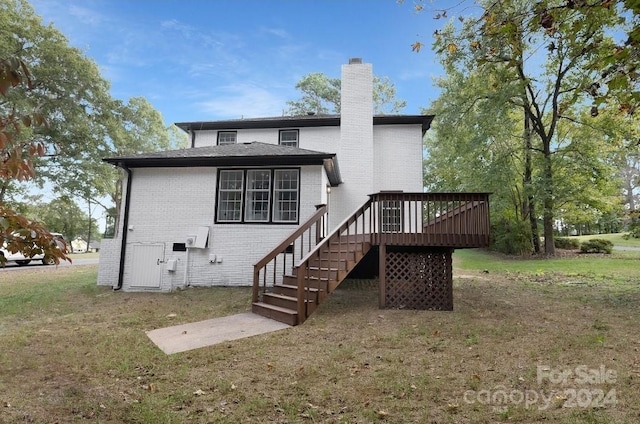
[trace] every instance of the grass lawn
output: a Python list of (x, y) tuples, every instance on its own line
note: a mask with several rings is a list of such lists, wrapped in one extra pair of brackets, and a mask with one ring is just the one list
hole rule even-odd
[(81, 421), (112, 423), (312, 423), (493, 423), (497, 422), (600, 423), (640, 423), (640, 277), (632, 272), (640, 262), (640, 253), (619, 258), (599, 256), (581, 261), (582, 267), (573, 268), (570, 262), (509, 260), (479, 251), (460, 251), (455, 254), (454, 312), (379, 310), (374, 281), (346, 281), (305, 324), (287, 330), (167, 356), (149, 341), (144, 331), (249, 310), (250, 288), (190, 289), (169, 294), (115, 292), (96, 286), (96, 266), (41, 268), (19, 273), (0, 273), (0, 423), (63, 423)]
[(517, 273), (523, 273), (534, 277), (552, 276), (557, 273), (565, 277), (583, 277), (603, 283), (617, 283), (628, 281), (635, 283), (640, 282), (640, 251), (613, 251), (611, 255), (601, 254), (580, 254), (574, 253), (550, 259), (538, 258), (529, 258), (515, 257), (495, 254), (482, 250), (471, 249), (455, 251), (454, 260), (457, 267), (463, 270), (474, 270), (494, 272)]
[(614, 233), (612, 234), (603, 234), (595, 235), (579, 236), (575, 236), (569, 237), (580, 240), (582, 242), (592, 239), (597, 238), (609, 240), (616, 246), (621, 246), (640, 247), (640, 239), (634, 238), (624, 239), (623, 235), (627, 233)]

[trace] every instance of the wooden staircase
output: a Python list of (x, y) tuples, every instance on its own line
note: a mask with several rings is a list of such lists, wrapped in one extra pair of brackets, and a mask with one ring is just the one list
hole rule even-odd
[(385, 252), (386, 246), (466, 248), (488, 246), (489, 234), (488, 193), (420, 193), (383, 192), (374, 194), (359, 208), (331, 232), (327, 232), (327, 205), (320, 205), (314, 215), (262, 259), (254, 265), (252, 311), (256, 313), (290, 325), (302, 324), (338, 286), (365, 256), (372, 246), (380, 246), (380, 252)]
[[(313, 313), (316, 309), (338, 286), (364, 257), (372, 246), (369, 242), (350, 244), (344, 236), (337, 241), (328, 243), (309, 259), (308, 265), (295, 266), (290, 274), (283, 275), (281, 282), (273, 285), (271, 290), (263, 293), (261, 301), (253, 302), (252, 311), (258, 314), (290, 325), (297, 325)], [(298, 309), (298, 281), (299, 277), (304, 288), (303, 307), (305, 317), (300, 321)]]

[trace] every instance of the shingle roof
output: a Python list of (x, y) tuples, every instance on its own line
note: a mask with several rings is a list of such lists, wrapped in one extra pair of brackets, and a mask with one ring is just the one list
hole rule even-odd
[(336, 154), (321, 152), (293, 147), (257, 142), (216, 146), (211, 146), (147, 153), (102, 159), (106, 162), (124, 168), (173, 167), (192, 167), (247, 166), (281, 166), (324, 165), (332, 184), (340, 184)]

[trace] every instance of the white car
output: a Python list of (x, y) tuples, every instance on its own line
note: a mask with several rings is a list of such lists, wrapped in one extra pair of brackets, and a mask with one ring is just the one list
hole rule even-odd
[[(12, 253), (5, 249), (4, 245), (0, 250), (0, 255), (6, 259), (6, 263), (13, 262), (20, 266), (29, 264), (32, 260), (41, 260), (43, 264), (48, 265), (55, 264), (55, 260), (43, 254), (37, 254), (31, 257), (27, 257), (21, 252)], [(58, 233), (51, 233), (54, 237), (59, 248), (63, 248), (58, 242), (59, 239), (64, 247), (66, 246), (66, 242), (62, 234)]]

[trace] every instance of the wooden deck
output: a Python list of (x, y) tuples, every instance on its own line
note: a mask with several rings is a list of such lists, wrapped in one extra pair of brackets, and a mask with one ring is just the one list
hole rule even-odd
[[(317, 307), (347, 276), (373, 246), (379, 246), (381, 307), (385, 307), (386, 275), (411, 275), (411, 278), (426, 281), (433, 287), (433, 279), (422, 272), (417, 274), (390, 268), (387, 258), (393, 258), (392, 263), (409, 268), (436, 269), (435, 273), (448, 276), (449, 281), (439, 282), (436, 289), (444, 304), (452, 303), (450, 283), (450, 257), (453, 249), (489, 246), (489, 193), (420, 193), (382, 192), (371, 195), (367, 202), (330, 233), (326, 234), (326, 207), (319, 208), (317, 213), (254, 266), (253, 311), (260, 314), (291, 325), (301, 324)], [(417, 249), (422, 252), (402, 252), (402, 249)], [(400, 252), (403, 261), (395, 260)], [(411, 286), (416, 284), (405, 284), (401, 280), (400, 285)], [(416, 292), (423, 293), (425, 289), (421, 288)]]

